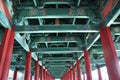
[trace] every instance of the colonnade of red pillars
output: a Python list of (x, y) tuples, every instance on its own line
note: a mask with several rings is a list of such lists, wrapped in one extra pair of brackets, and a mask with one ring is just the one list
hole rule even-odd
[[(4, 31), (4, 35), (2, 41), (0, 45), (0, 80), (8, 80), (8, 76), (10, 65), (12, 54), (14, 42), (14, 37), (15, 33), (14, 30), (14, 26), (12, 25), (12, 21), (9, 9), (8, 8), (6, 5), (4, 0), (1, 0), (0, 3), (0, 5), (1, 9), (8, 19), (12, 28), (13, 29), (5, 29)], [(110, 28), (108, 27), (104, 27), (101, 23), (100, 28), (100, 36), (103, 50), (104, 54), (104, 57), (108, 73), (109, 79), (112, 80), (120, 80), (120, 70), (119, 63), (115, 49), (114, 44), (112, 40), (112, 35), (111, 37)], [(70, 69), (61, 79), (62, 80), (81, 80), (81, 73), (80, 66), (80, 62), (77, 58), (76, 65), (73, 65)], [(38, 64), (38, 61), (36, 61), (35, 66), (35, 80), (54, 80), (54, 78), (50, 75), (48, 71)], [(32, 80), (31, 73), (31, 52), (28, 52), (26, 55), (26, 60), (25, 71), (25, 75), (24, 80)], [(85, 65), (87, 80), (92, 80), (92, 78), (90, 62), (89, 52), (85, 49), (84, 50)], [(106, 9), (108, 9), (107, 11), (109, 11), (112, 9), (111, 1), (113, 2), (118, 0), (107, 0), (109, 1), (107, 5), (106, 6), (110, 4), (111, 7)], [(102, 80), (101, 71), (100, 73), (100, 68), (98, 67), (99, 80)], [(14, 79), (12, 80), (16, 80), (17, 78), (17, 68), (14, 73)], [(83, 80), (85, 80), (85, 75), (83, 75)], [(107, 8), (105, 8), (103, 12), (107, 10), (105, 9)], [(106, 13), (105, 17), (106, 15), (107, 17), (107, 12)]]
[[(54, 76), (53, 78), (50, 73), (45, 69), (43, 68), (44, 67), (39, 65), (39, 61), (36, 61), (35, 64), (34, 78), (34, 80), (54, 80)], [(31, 52), (28, 52), (26, 55), (26, 60), (25, 71), (24, 80), (32, 80), (31, 69)], [(17, 80), (17, 71), (18, 73), (17, 68), (14, 72), (14, 75), (13, 80)]]

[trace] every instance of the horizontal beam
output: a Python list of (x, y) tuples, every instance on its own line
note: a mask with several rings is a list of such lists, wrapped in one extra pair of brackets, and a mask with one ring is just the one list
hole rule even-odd
[(78, 42), (82, 43), (80, 37), (78, 36), (74, 37), (76, 36), (56, 36), (58, 37), (54, 36), (52, 37), (48, 36), (50, 37), (35, 37), (34, 40), (35, 43), (57, 43), (70, 42), (77, 43)]
[(54, 65), (58, 65), (56, 66), (61, 65), (68, 65), (69, 67), (70, 63), (46, 63), (45, 66)]
[(50, 62), (49, 61), (51, 62), (52, 61), (76, 61), (72, 58), (74, 57), (49, 57), (47, 58), (43, 58), (43, 62), (44, 61)]
[(43, 60), (64, 60), (62, 59), (66, 60), (70, 59), (74, 59), (73, 56), (69, 57), (49, 57), (51, 56), (43, 58)]
[(69, 60), (44, 60), (42, 61), (49, 62), (59, 62), (70, 61), (74, 62), (76, 60), (71, 60), (67, 59)]
[[(72, 10), (72, 13), (77, 13), (75, 14), (71, 14), (73, 15), (69, 16), (70, 9), (68, 8), (63, 8), (65, 9), (61, 8), (49, 8), (45, 9), (33, 8), (26, 9), (23, 7), (22, 9), (18, 11), (19, 13), (20, 14), (15, 16), (23, 17), (24, 19), (28, 19), (32, 18), (30, 19), (41, 18), (88, 18), (93, 17), (93, 19), (95, 15), (98, 15), (96, 14), (95, 13), (91, 8), (87, 7), (74, 8), (74, 10)], [(46, 13), (46, 16), (43, 14)], [(58, 13), (55, 13), (56, 12)]]
[[(58, 70), (56, 69), (60, 70), (64, 70), (69, 69), (67, 67), (61, 68), (63, 67), (56, 67), (54, 68), (48, 68), (49, 70)], [(51, 71), (53, 72), (55, 71)]]
[(65, 53), (63, 54), (68, 53), (79, 53), (83, 52), (80, 48), (76, 47), (68, 47), (70, 48), (66, 47), (60, 47), (56, 48), (32, 48), (32, 52), (35, 53), (49, 54), (54, 54)]
[(67, 16), (63, 15), (59, 15), (57, 16), (51, 15), (53, 16), (49, 15), (51, 16), (47, 15), (49, 16), (27, 16), (23, 19), (41, 19), (39, 18), (46, 19), (50, 19), (54, 18), (52, 19), (59, 18), (91, 18), (88, 16), (69, 16), (65, 15)]
[(62, 68), (67, 67), (69, 66), (70, 67), (72, 65), (44, 65), (48, 68), (56, 68), (57, 66), (57, 68), (61, 67), (59, 68), (64, 67)]
[(28, 44), (27, 44), (25, 39), (24, 41), (24, 38), (18, 33), (16, 33), (15, 36), (16, 41), (28, 52), (30, 51)]
[(68, 26), (58, 25), (60, 26), (53, 25), (49, 26), (51, 25), (47, 26), (48, 25), (44, 26), (19, 26), (15, 27), (15, 32), (18, 33), (67, 33), (65, 32), (74, 33), (98, 33), (99, 31), (99, 27), (98, 27), (94, 25), (87, 25), (89, 26), (85, 25), (78, 25), (74, 26), (66, 25)]

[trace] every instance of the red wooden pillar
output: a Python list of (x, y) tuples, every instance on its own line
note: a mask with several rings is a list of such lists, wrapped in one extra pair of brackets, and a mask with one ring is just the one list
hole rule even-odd
[(43, 78), (41, 79), (45, 80), (45, 73), (44, 68), (42, 68), (43, 70), (42, 69), (43, 74)]
[(5, 29), (4, 35), (2, 41), (1, 45), (1, 49), (0, 54), (1, 54), (0, 61), (0, 79), (1, 77), (1, 76), (4, 64), (5, 59), (7, 52), (8, 47), (9, 45), (9, 41), (11, 34), (11, 30), (9, 29)]
[(32, 76), (31, 74), (30, 80), (32, 80)]
[(26, 54), (26, 58), (25, 71), (24, 80), (30, 80), (31, 74), (31, 52), (29, 52)]
[[(9, 29), (5, 29), (4, 36), (2, 40), (1, 46), (0, 57), (0, 80), (2, 76), (2, 72), (5, 58), (7, 53), (6, 53), (8, 49), (7, 47), (11, 45), (8, 45), (10, 36), (11, 34), (11, 30)], [(12, 21), (10, 13), (8, 8), (7, 5), (6, 5), (4, 0), (1, 0), (0, 3), (0, 7), (2, 11), (9, 20), (11, 24), (12, 22)], [(8, 67), (8, 66), (7, 65), (7, 67)], [(5, 72), (6, 74), (6, 71)], [(6, 76), (6, 75), (5, 74), (5, 76)], [(3, 75), (3, 77), (4, 77), (4, 76)]]
[(45, 71), (45, 80), (47, 80), (46, 77), (47, 79), (46, 75), (47, 77), (46, 72), (46, 68)]
[(39, 72), (39, 61), (36, 61), (35, 64), (35, 75), (34, 79), (37, 80), (39, 79), (38, 70)]
[(1, 58), (1, 43), (0, 45), (0, 60)]
[(14, 43), (14, 35), (15, 37), (14, 29), (12, 28), (9, 40), (8, 46), (7, 48), (6, 46), (7, 50), (6, 54), (4, 58), (5, 58), (4, 61), (3, 67), (1, 71), (2, 71), (1, 78), (0, 79), (3, 80), (7, 80), (8, 79), (8, 75), (11, 61), (13, 49)]
[(73, 80), (72, 68), (70, 70), (70, 80)]
[(47, 74), (47, 70), (46, 73), (46, 80), (48, 80)]
[(13, 80), (17, 80), (17, 71), (18, 73), (17, 68), (14, 72)]
[(75, 68), (74, 64), (72, 68), (73, 74), (73, 80), (75, 80)]
[(85, 80), (85, 74), (83, 74), (83, 80)]
[(77, 59), (77, 68), (78, 76), (78, 80), (81, 80), (81, 72), (80, 65), (80, 61), (81, 60)]
[(109, 77), (110, 80), (120, 80), (120, 70), (119, 63), (115, 49), (111, 34), (110, 29), (109, 27), (102, 28), (102, 25), (100, 25), (100, 34), (102, 45), (103, 50), (104, 54), (105, 61), (108, 73)]
[(71, 80), (70, 71), (69, 69), (68, 76), (69, 80)]
[(46, 80), (46, 72), (44, 68), (44, 80)]
[(43, 71), (42, 73), (43, 69), (42, 71), (42, 66), (40, 66), (40, 80), (42, 80), (42, 75)]
[(100, 67), (97, 65), (98, 74), (99, 80), (102, 80), (102, 77)]
[(85, 64), (86, 72), (87, 76), (87, 80), (92, 80), (92, 75), (91, 71), (90, 60), (89, 53), (85, 48), (84, 52)]

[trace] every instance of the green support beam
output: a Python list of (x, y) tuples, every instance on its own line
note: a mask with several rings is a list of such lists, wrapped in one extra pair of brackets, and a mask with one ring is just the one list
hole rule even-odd
[(71, 54), (72, 53), (79, 53), (83, 52), (80, 48), (76, 47), (68, 47), (70, 48), (66, 47), (60, 47), (58, 48), (32, 48), (32, 52), (35, 53), (48, 54), (60, 54), (64, 53), (62, 54), (69, 53)]
[(62, 43), (66, 42), (67, 44), (67, 42), (76, 43), (81, 43), (82, 44), (81, 40), (79, 36), (57, 36), (57, 37), (55, 36), (51, 37), (53, 36), (50, 36), (46, 37), (36, 37), (33, 42), (38, 43)]
[[(44, 8), (45, 9), (34, 8), (30, 8), (26, 9), (22, 8), (19, 12), (21, 14), (15, 16), (21, 17), (21, 16), (25, 19), (33, 19), (37, 18), (35, 19), (42, 18), (91, 18), (89, 17), (94, 18), (96, 14), (95, 11), (88, 7), (84, 7), (76, 8), (78, 7), (74, 8), (74, 10), (72, 10), (72, 16), (69, 16), (69, 8), (54, 8), (54, 11), (53, 8), (48, 8), (45, 10), (46, 16), (44, 16), (44, 12), (42, 10), (46, 9)], [(58, 13), (53, 13), (52, 11), (56, 12)], [(80, 9), (81, 12), (79, 12)], [(79, 1), (80, 3), (80, 0)], [(74, 13), (76, 14), (73, 14)]]
[(44, 26), (19, 26), (15, 27), (15, 32), (18, 33), (98, 33), (99, 31), (99, 27), (97, 27), (94, 25), (87, 25), (89, 26), (85, 25), (80, 25), (72, 26), (74, 25), (70, 26), (72, 25), (65, 25), (67, 26), (61, 25), (52, 25), (46, 26), (48, 25)]

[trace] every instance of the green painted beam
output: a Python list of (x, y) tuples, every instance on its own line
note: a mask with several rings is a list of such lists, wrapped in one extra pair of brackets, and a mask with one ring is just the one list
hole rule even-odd
[[(16, 41), (23, 47), (25, 51), (28, 51), (26, 53), (30, 51), (28, 44), (27, 44), (25, 39), (18, 33), (16, 33), (15, 36)], [(37, 58), (36, 54), (32, 53), (32, 56), (34, 60), (37, 60)], [(19, 53), (19, 52), (18, 51), (18, 53)], [(21, 52), (20, 51), (20, 53), (21, 53)]]
[(71, 4), (67, 1), (61, 1), (57, 0), (51, 1), (52, 0), (48, 0), (44, 2), (44, 6), (46, 4)]
[(86, 48), (87, 48), (88, 51), (100, 37), (99, 33), (95, 34), (94, 34), (90, 40), (88, 40)]
[(57, 60), (42, 60), (45, 62), (56, 62), (60, 61), (58, 62), (70, 61), (75, 62), (77, 60), (71, 60), (67, 59), (69, 60), (63, 60), (59, 59)]
[(37, 7), (37, 1), (35, 0), (33, 0), (35, 7)]
[(83, 52), (80, 48), (76, 47), (68, 47), (70, 48), (66, 47), (60, 47), (58, 48), (32, 48), (32, 52), (35, 53), (48, 54), (60, 54), (64, 53), (62, 54), (69, 53), (71, 54), (72, 53), (79, 53)]
[(47, 58), (46, 58), (41, 59), (45, 62), (57, 62), (57, 61), (61, 62), (68, 61), (73, 61), (71, 62), (77, 61), (72, 58), (74, 57), (49, 57)]
[(89, 26), (85, 25), (77, 25), (75, 26), (71, 25), (73, 26), (68, 25), (64, 26), (65, 25), (51, 25), (47, 26), (48, 25), (44, 26), (19, 26), (15, 27), (15, 32), (18, 33), (98, 33), (99, 31), (99, 27), (97, 27), (94, 25), (87, 25)]
[(79, 6), (81, 1), (82, 0), (78, 0), (77, 6)]
[(73, 63), (74, 62), (69, 62), (66, 61), (62, 62), (50, 62), (43, 64), (46, 65), (69, 65)]
[(28, 44), (27, 44), (25, 39), (24, 41), (24, 38), (18, 33), (16, 33), (15, 36), (16, 41), (28, 52), (30, 51)]
[[(45, 10), (46, 14), (46, 16), (42, 15), (44, 14), (42, 10), (44, 9), (34, 8), (30, 8), (26, 9), (22, 8), (20, 11), (17, 11), (21, 14), (15, 16), (17, 16), (21, 17), (21, 16), (25, 19), (30, 19), (31, 18), (32, 19), (37, 18), (35, 19), (40, 18), (88, 18), (93, 17), (91, 18), (96, 17), (94, 16), (98, 14), (95, 13), (95, 11), (88, 7), (83, 7), (77, 8), (77, 7), (73, 9), (75, 10), (72, 10), (72, 13), (76, 13), (77, 14), (72, 14), (72, 16), (69, 16), (69, 8), (56, 8), (58, 9), (54, 8), (48, 8)], [(56, 10), (58, 11), (56, 12), (60, 14), (57, 14), (50, 12), (53, 11), (54, 11)], [(67, 14), (66, 12), (67, 10)], [(47, 14), (48, 13), (50, 14)], [(66, 15), (63, 15), (64, 14)]]
[(38, 43), (60, 43), (69, 42), (78, 43), (82, 43), (80, 37), (78, 36), (56, 36), (58, 37), (55, 36), (51, 37), (53, 36), (49, 36), (47, 37), (35, 37), (33, 42)]
[(47, 68), (59, 68), (70, 67), (72, 65), (46, 65)]
[(73, 56), (69, 57), (51, 57), (49, 56), (44, 58), (43, 56), (43, 60), (73, 60), (74, 59)]

